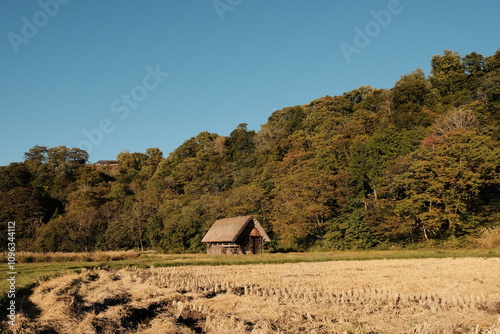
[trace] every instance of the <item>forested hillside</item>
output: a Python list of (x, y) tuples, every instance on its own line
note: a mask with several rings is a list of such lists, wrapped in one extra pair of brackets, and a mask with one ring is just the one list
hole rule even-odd
[(227, 137), (204, 132), (186, 141), (166, 158), (159, 149), (152, 148), (143, 153), (122, 152), (118, 156), (118, 166), (98, 166), (88, 163), (88, 154), (80, 149), (35, 147), (26, 152), (24, 161), (0, 168), (0, 211), (2, 234), (5, 239), (7, 222), (15, 220), (18, 250), (47, 251), (86, 251), (101, 249), (153, 248), (170, 252), (203, 252), (202, 236), (217, 218), (255, 214), (274, 241), (268, 246), (272, 250), (339, 249), (385, 247), (434, 240), (460, 239), (476, 233), (482, 228), (500, 224), (500, 50), (488, 58), (474, 52), (463, 57), (451, 50), (433, 57), (428, 78), (421, 69), (402, 76), (390, 90), (363, 86), (339, 96), (325, 96), (300, 106), (287, 107), (274, 112), (258, 132), (247, 129), (246, 124), (241, 124)]

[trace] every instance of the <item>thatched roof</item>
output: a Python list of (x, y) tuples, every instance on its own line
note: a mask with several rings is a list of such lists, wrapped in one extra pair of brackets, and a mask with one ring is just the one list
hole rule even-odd
[(268, 236), (259, 222), (252, 216), (237, 216), (239, 217), (226, 218), (217, 220), (206, 234), (202, 240), (202, 242), (235, 242), (239, 236), (243, 231), (248, 223), (253, 220), (255, 228), (259, 231), (259, 234), (263, 237), (264, 241), (270, 241)]

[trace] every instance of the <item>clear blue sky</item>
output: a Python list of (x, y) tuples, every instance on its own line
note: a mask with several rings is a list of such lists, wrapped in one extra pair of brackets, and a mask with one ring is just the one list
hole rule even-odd
[[(217, 10), (213, 0), (58, 0), (24, 1), (0, 0), (0, 165), (23, 160), (23, 154), (35, 145), (91, 148), (90, 161), (115, 158), (120, 151), (143, 152), (150, 147), (159, 147), (166, 156), (183, 142), (202, 131), (227, 135), (240, 123), (247, 123), (250, 129), (259, 130), (273, 111), (289, 106), (305, 104), (323, 95), (338, 95), (363, 85), (389, 89), (400, 76), (421, 67), (428, 75), (431, 57), (448, 49), (457, 51), (463, 56), (475, 50), (485, 56), (493, 54), (500, 47), (499, 0), (472, 1), (398, 0), (216, 0)], [(356, 47), (358, 52), (346, 57), (340, 46), (344, 43)], [(356, 36), (355, 27), (370, 34), (368, 41)], [(371, 11), (381, 14), (378, 22)]]

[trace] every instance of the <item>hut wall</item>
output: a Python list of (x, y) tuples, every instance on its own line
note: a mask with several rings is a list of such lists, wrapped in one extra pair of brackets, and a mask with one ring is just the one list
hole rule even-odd
[(243, 254), (242, 247), (236, 243), (209, 243), (207, 247), (207, 254), (217, 255), (222, 254)]
[(262, 253), (263, 245), (263, 241), (262, 237), (246, 236), (240, 236), (237, 241), (237, 244), (240, 245), (243, 254), (258, 254)]
[(255, 227), (254, 221), (250, 221), (237, 239), (236, 243), (241, 246), (242, 252), (244, 254), (258, 254), (262, 253), (263, 243), (263, 239), (260, 235), (258, 231)]

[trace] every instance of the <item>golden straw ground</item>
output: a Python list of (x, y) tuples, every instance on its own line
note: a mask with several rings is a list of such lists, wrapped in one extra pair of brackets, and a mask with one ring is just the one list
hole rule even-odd
[(86, 271), (57, 278), (43, 283), (36, 289), (30, 300), (42, 311), (38, 317), (25, 322), (26, 326), (38, 330), (51, 330), (61, 333), (136, 333), (242, 333), (246, 332), (259, 333), (339, 333), (348, 332), (369, 333), (497, 333), (500, 329), (500, 285), (498, 278), (500, 259), (495, 258), (379, 260), (253, 265), (195, 266), (160, 268)]

